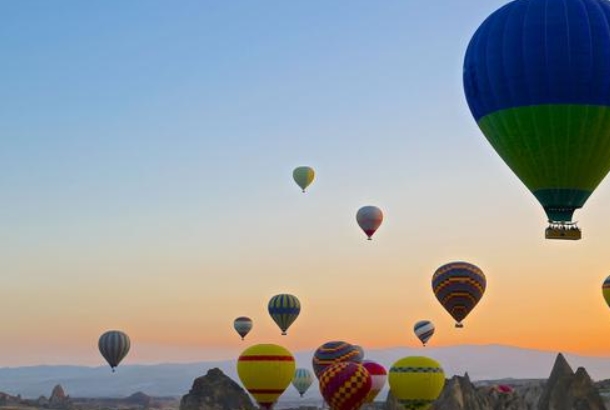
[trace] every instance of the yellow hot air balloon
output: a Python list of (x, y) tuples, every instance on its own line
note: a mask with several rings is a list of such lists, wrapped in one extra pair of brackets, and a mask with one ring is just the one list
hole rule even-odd
[(259, 405), (265, 409), (271, 409), (275, 403), (290, 384), (293, 378), (296, 366), (294, 357), (288, 350), (281, 346), (270, 344), (259, 344), (246, 349), (239, 357), (237, 365), (237, 371), (240, 379), (245, 388), (254, 398)]
[(407, 410), (424, 410), (428, 409), (441, 393), (445, 383), (445, 377), (442, 367), (435, 361), (426, 357), (406, 357), (394, 363), (389, 372), (389, 383), (392, 394)]
[(305, 193), (306, 189), (314, 180), (315, 176), (315, 172), (313, 168), (306, 166), (301, 166), (294, 169), (293, 174), (293, 179), (302, 190), (303, 193)]

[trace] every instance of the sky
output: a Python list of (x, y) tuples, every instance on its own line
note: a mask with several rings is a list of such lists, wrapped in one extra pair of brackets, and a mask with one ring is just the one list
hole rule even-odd
[[(102, 364), (96, 340), (105, 329), (122, 329), (131, 336), (133, 348), (125, 363), (185, 362), (235, 357), (249, 343), (280, 343), (295, 351), (313, 349), (327, 340), (346, 340), (371, 348), (418, 345), (411, 328), (415, 320), (430, 319), (438, 325), (433, 345), (498, 344), (610, 357), (610, 312), (601, 295), (601, 283), (610, 272), (608, 247), (610, 183), (606, 180), (576, 216), (584, 233), (582, 242), (544, 241), (545, 214), (534, 198), (499, 158), (478, 129), (466, 105), (461, 82), (463, 56), (470, 37), (484, 18), (505, 2), (496, 0), (434, 1), (218, 1), (186, 0), (178, 3), (159, 0), (87, 2), (30, 0), (0, 3), (0, 271), (2, 280), (0, 366), (47, 364)], [(430, 280), (437, 267), (454, 259), (475, 262), (487, 274), (488, 292), (460, 331), (432, 295)], [(265, 312), (271, 296), (286, 292), (299, 296), (303, 313), (284, 338)], [(385, 223), (370, 243), (355, 224), (355, 212), (362, 205), (377, 205), (385, 212)], [(317, 180), (305, 196), (292, 181), (292, 168), (309, 164), (317, 170)], [(247, 343), (242, 343), (231, 328), (234, 317), (250, 315), (256, 323)]]

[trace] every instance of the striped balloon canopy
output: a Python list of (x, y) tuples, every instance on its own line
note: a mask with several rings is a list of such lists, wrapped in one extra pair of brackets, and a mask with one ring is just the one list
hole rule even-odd
[(610, 275), (604, 282), (602, 286), (602, 290), (604, 298), (609, 307), (610, 307)]
[(131, 343), (128, 335), (121, 331), (114, 330), (106, 332), (100, 336), (98, 343), (99, 350), (110, 366), (113, 372), (120, 363), (127, 355), (131, 347)]
[(362, 363), (369, 373), (371, 377), (372, 382), (372, 386), (370, 391), (366, 399), (365, 403), (373, 403), (375, 399), (384, 387), (386, 383), (387, 377), (387, 372), (385, 368), (381, 365), (373, 361), (367, 360)]
[(456, 327), (461, 328), (463, 326), (462, 322), (480, 301), (486, 289), (486, 278), (482, 271), (476, 266), (472, 264), (464, 262), (454, 262), (441, 266), (434, 274), (432, 280), (432, 286), (434, 294), (441, 304), (456, 321)]
[(240, 335), (242, 340), (244, 340), (248, 333), (252, 330), (253, 326), (253, 320), (247, 317), (239, 317), (234, 320), (234, 328), (239, 335)]
[(360, 352), (352, 345), (346, 342), (340, 341), (332, 341), (324, 344), (317, 349), (313, 356), (312, 363), (315, 375), (319, 379), (322, 373), (329, 367), (334, 364), (342, 362), (353, 362), (358, 363), (361, 361), (360, 356)]
[(494, 149), (542, 205), (551, 224), (547, 232), (547, 239), (580, 239), (580, 231), (571, 226), (574, 211), (582, 207), (610, 169), (610, 81), (610, 27), (609, 23), (610, 3), (606, 0), (520, 0), (510, 2), (493, 13), (483, 22), (472, 38), (465, 55), (463, 77), (465, 94), (471, 111), (480, 129)]
[(301, 397), (305, 394), (312, 384), (314, 380), (312, 373), (310, 370), (302, 368), (298, 368), (295, 372), (292, 384), (299, 393)]
[(443, 389), (445, 382), (445, 375), (439, 363), (432, 359), (425, 357), (406, 357), (395, 362), (390, 369), (389, 374), (389, 382), (391, 393), (402, 406), (408, 410), (426, 410), (437, 400)]
[(246, 349), (240, 356), (237, 363), (237, 371), (240, 379), (244, 387), (254, 398), (259, 405), (265, 409), (271, 409), (275, 403), (290, 384), (293, 378), (296, 366), (294, 357), (288, 350), (281, 346), (270, 344), (259, 344)]
[(334, 363), (324, 371), (319, 380), (320, 391), (326, 402), (332, 410), (358, 410), (365, 402), (372, 387), (372, 379), (367, 369), (361, 364), (350, 362)]
[(422, 343), (425, 347), (427, 343), (435, 333), (435, 328), (434, 324), (430, 321), (426, 320), (422, 320), (417, 322), (414, 326), (414, 333)]
[(280, 294), (271, 298), (268, 305), (268, 310), (271, 317), (282, 331), (282, 335), (286, 335), (289, 328), (299, 316), (301, 309), (301, 304), (297, 297), (289, 294)]
[(361, 362), (364, 360), (365, 356), (365, 352), (363, 348), (359, 345), (353, 345), (356, 350), (358, 351), (359, 355), (357, 360), (355, 361), (360, 362)]
[(313, 182), (315, 177), (315, 173), (314, 169), (308, 166), (301, 166), (294, 169), (293, 174), (293, 178), (297, 185), (301, 188), (303, 193), (305, 193), (308, 186)]

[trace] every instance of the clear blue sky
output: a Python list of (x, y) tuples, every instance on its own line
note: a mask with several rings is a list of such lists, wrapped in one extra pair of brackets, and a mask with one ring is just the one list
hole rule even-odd
[[(469, 259), (493, 274), (487, 301), (465, 342), (495, 342), (608, 354), (598, 338), (605, 310), (598, 292), (604, 274), (610, 191), (606, 182), (580, 215), (586, 240), (572, 247), (543, 241), (544, 211), (490, 148), (471, 118), (461, 89), (462, 59), (470, 36), (486, 16), (505, 2), (496, 0), (438, 1), (113, 1), (16, 1), (0, 3), (0, 268), (5, 296), (0, 311), (6, 335), (0, 338), (0, 363), (99, 362), (94, 341), (105, 328), (122, 327), (143, 347), (133, 361), (195, 360), (238, 345), (230, 326), (233, 317), (256, 308), (263, 337), (276, 332), (263, 314), (267, 297), (284, 290), (299, 294), (311, 307), (299, 323), (309, 337), (288, 343), (293, 349), (314, 347), (318, 342), (311, 334), (357, 339), (372, 346), (415, 343), (407, 328), (422, 314), (450, 326), (451, 320), (432, 299), (428, 281), (436, 266), (453, 259)], [(386, 222), (372, 246), (364, 241), (353, 220), (357, 208), (370, 203), (386, 210)], [(347, 287), (349, 292), (364, 294), (374, 289), (376, 310), (358, 314), (364, 324), (331, 333), (346, 314), (349, 296), (337, 297)], [(312, 164), (320, 176), (306, 197), (290, 181), (293, 166)], [(515, 294), (532, 299), (551, 280), (559, 287), (533, 311), (511, 305)], [(593, 310), (570, 316), (565, 302), (576, 285)], [(565, 329), (555, 315), (558, 310), (581, 325), (573, 329), (582, 339), (560, 339)], [(525, 317), (530, 321), (507, 321), (500, 330), (489, 331), (498, 318)], [(583, 272), (578, 283), (556, 273)], [(440, 333), (438, 343), (456, 343), (454, 336)], [(553, 341), (543, 347), (539, 334), (543, 330)], [(43, 330), (52, 323), (56, 332)]]

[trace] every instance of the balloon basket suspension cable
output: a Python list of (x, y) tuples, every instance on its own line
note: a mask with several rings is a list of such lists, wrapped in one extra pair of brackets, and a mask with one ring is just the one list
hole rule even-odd
[(545, 238), (552, 240), (580, 240), (582, 237), (582, 233), (576, 222), (572, 222), (556, 221), (549, 220), (549, 225), (545, 231)]

